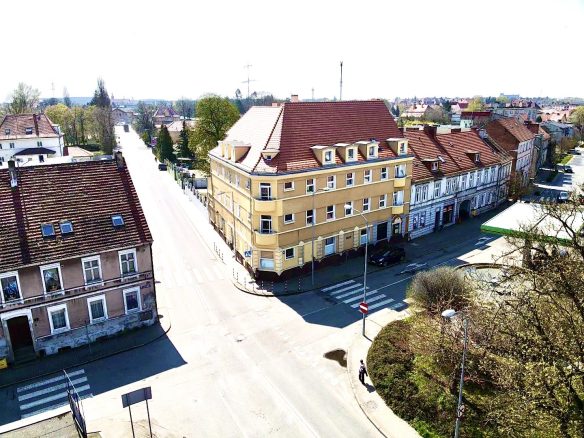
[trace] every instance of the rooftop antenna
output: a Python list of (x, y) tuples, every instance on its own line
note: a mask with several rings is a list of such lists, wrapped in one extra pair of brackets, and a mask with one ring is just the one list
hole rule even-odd
[(312, 101), (314, 101), (314, 88), (313, 86), (311, 90), (312, 92)]
[(244, 66), (247, 70), (247, 80), (241, 82), (243, 83), (247, 83), (247, 99), (249, 99), (250, 95), (250, 82), (254, 82), (256, 80), (254, 79), (250, 79), (250, 68), (253, 66), (249, 64)]
[(342, 100), (342, 93), (343, 81), (342, 77), (343, 67), (343, 61), (341, 61), (340, 64), (340, 91), (339, 100)]

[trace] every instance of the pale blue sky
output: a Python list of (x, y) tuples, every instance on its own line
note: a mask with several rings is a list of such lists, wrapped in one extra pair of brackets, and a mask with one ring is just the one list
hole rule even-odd
[(91, 95), (98, 75), (105, 79), (107, 88), (117, 97), (176, 99), (181, 96), (196, 97), (209, 92), (232, 96), (238, 87), (246, 94), (244, 65), (251, 64), (252, 90), (269, 91), (282, 98), (294, 93), (308, 99), (314, 86), (316, 97), (336, 97), (339, 92), (339, 61), (344, 60), (344, 99), (357, 99), (377, 97), (497, 95), (501, 92), (529, 96), (584, 96), (584, 52), (581, 26), (584, 21), (584, 0), (493, 0), (486, 2), (463, 0), (441, 1), (266, 1), (109, 1), (7, 1), (2, 7), (4, 17), (2, 28), (4, 52), (0, 78), (0, 100), (4, 100), (21, 80), (41, 90), (43, 96), (51, 97), (51, 82), (59, 98), (65, 85), (71, 96)]

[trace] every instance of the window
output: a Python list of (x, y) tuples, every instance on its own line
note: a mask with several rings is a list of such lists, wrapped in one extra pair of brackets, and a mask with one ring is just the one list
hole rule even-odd
[(494, 182), (496, 178), (496, 168), (490, 168), (491, 174), (491, 179), (490, 177), (491, 182)]
[(478, 171), (477, 172), (477, 186), (481, 185), (482, 183), (482, 170)]
[(271, 200), (271, 185), (268, 183), (260, 183), (259, 187), (260, 189), (260, 199), (263, 200)]
[(401, 155), (406, 154), (406, 143), (404, 142), (400, 143), (399, 142), (398, 154)]
[(294, 221), (294, 214), (285, 214), (284, 217), (284, 223), (286, 224), (293, 223)]
[(63, 284), (61, 275), (60, 264), (55, 264), (40, 266), (41, 275), (43, 283), (45, 293), (49, 293), (57, 291), (61, 291), (63, 288)]
[(42, 236), (45, 237), (53, 237), (55, 236), (55, 232), (54, 227), (52, 224), (48, 223), (41, 225)]
[(367, 198), (363, 199), (363, 212), (366, 212), (370, 210), (370, 198)]
[(289, 181), (284, 183), (284, 191), (290, 191), (294, 190), (294, 183), (293, 181)]
[(46, 308), (48, 313), (51, 331), (52, 334), (54, 334), (66, 331), (70, 329), (66, 303), (61, 305)]
[(25, 134), (27, 135), (31, 135), (33, 131), (33, 128), (31, 127), (26, 127), (25, 130)]
[(2, 292), (2, 302), (5, 303), (10, 301), (17, 300), (21, 298), (19, 281), (18, 272), (8, 272), (6, 273), (0, 274), (0, 288)]
[(9, 147), (12, 149), (16, 148), (15, 147), (15, 143), (9, 143)]
[(124, 221), (122, 215), (113, 215), (111, 219), (112, 219), (112, 225), (115, 227), (120, 227), (124, 226)]
[(329, 206), (327, 206), (326, 215), (326, 220), (331, 220), (335, 219), (335, 206), (333, 205)]
[(346, 176), (346, 186), (349, 187), (353, 186), (354, 184), (354, 173), (352, 172), (348, 172)]
[(73, 227), (71, 221), (62, 221), (60, 224), (60, 228), (61, 232), (63, 235), (67, 234), (71, 234), (73, 231)]
[(428, 196), (428, 192), (429, 184), (425, 184), (423, 185), (417, 186), (415, 191), (415, 195), (414, 200), (415, 198), (415, 203), (423, 202), (427, 200)]
[(141, 310), (140, 289), (139, 287), (130, 289), (124, 290), (123, 295), (124, 293), (124, 298), (125, 312), (126, 314), (139, 311)]
[(334, 236), (325, 239), (325, 252), (324, 250), (325, 255), (329, 255), (334, 253), (335, 251), (335, 238)]
[(370, 158), (374, 158), (376, 155), (376, 150), (375, 146), (369, 146), (368, 151), (368, 157)]
[(351, 201), (347, 202), (346, 202), (344, 207), (345, 209), (345, 216), (351, 216), (353, 213), (353, 202)]
[(398, 191), (393, 193), (393, 204), (391, 205), (398, 206), (403, 205), (404, 199), (404, 192), (402, 191)]
[(312, 178), (306, 180), (306, 193), (313, 193), (314, 191), (314, 179)]
[(314, 220), (314, 210), (307, 210), (306, 213), (306, 225), (312, 225)]
[(475, 176), (474, 172), (471, 172), (469, 175), (469, 187), (474, 187), (474, 174)]
[(0, 142), (0, 151), (2, 148), (2, 144)]
[(372, 171), (370, 170), (365, 170), (364, 173), (364, 183), (371, 183), (372, 179)]
[(129, 249), (131, 250), (119, 251), (120, 269), (122, 276), (125, 276), (135, 274), (138, 272), (136, 260), (136, 249)]
[(395, 166), (395, 178), (402, 178), (406, 177), (406, 165), (404, 164), (399, 165)]
[(480, 161), (480, 153), (476, 153), (475, 156), (475, 163), (479, 163)]
[(387, 180), (388, 178), (388, 168), (386, 167), (382, 167), (380, 173), (380, 179), (383, 180)]
[(448, 178), (446, 182), (446, 194), (450, 194), (454, 193), (455, 183), (455, 179), (453, 178)]
[(348, 148), (347, 151), (347, 161), (354, 161), (356, 158), (355, 152), (355, 148)]
[(285, 259), (290, 260), (288, 259), (293, 259), (295, 256), (295, 248), (293, 247), (291, 248), (289, 248), (285, 249)]
[(431, 166), (431, 170), (434, 171), (438, 171), (439, 169), (439, 165), (437, 161), (433, 161), (435, 162), (432, 162)]
[(240, 218), (241, 209), (239, 204), (234, 204), (234, 213), (238, 219), (239, 218)]
[(100, 322), (105, 320), (108, 318), (107, 313), (107, 308), (106, 304), (105, 295), (101, 295), (92, 297), (87, 300), (90, 319), (90, 323)]
[(332, 151), (328, 150), (330, 151), (325, 151), (324, 156), (324, 162), (327, 163), (332, 163), (333, 159), (333, 156)]
[(466, 175), (462, 175), (461, 180), (460, 186), (461, 190), (465, 190), (466, 188), (466, 183), (467, 175), (465, 174)]
[(441, 193), (441, 180), (439, 181), (435, 181), (434, 184), (434, 198), (436, 198), (440, 197)]
[(260, 221), (260, 233), (265, 234), (271, 234), (272, 232), (272, 220), (271, 216), (266, 215), (262, 215)]
[(9, 128), (6, 128), (5, 131), (5, 135), (10, 135), (11, 131)]
[(367, 230), (368, 229), (363, 229), (361, 230), (360, 231), (360, 243), (361, 245), (365, 245), (367, 242), (368, 237)]
[(81, 260), (82, 264), (85, 283), (86, 285), (94, 283), (101, 282), (102, 280), (100, 260), (99, 256), (84, 258)]
[(385, 208), (386, 206), (387, 199), (387, 195), (385, 194), (384, 194), (380, 196), (379, 201), (379, 208)]
[(42, 141), (37, 141), (37, 147), (42, 147)]
[(335, 175), (329, 175), (327, 178), (327, 188), (330, 189), (335, 189), (336, 185), (336, 179)]
[(247, 179), (246, 182), (245, 187), (248, 191), (251, 187), (251, 180)]

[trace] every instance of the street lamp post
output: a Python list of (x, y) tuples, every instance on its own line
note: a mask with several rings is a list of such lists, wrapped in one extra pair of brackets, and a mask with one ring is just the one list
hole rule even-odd
[[(464, 379), (464, 370), (466, 354), (467, 350), (468, 334), (468, 318), (462, 314), (463, 318), (464, 335), (463, 348), (463, 352), (461, 364), (461, 371), (459, 385), (459, 389), (457, 409), (456, 417), (455, 430), (455, 438), (459, 438), (459, 432), (461, 419), (463, 411), (462, 404), (463, 389)], [(442, 316), (449, 319), (453, 319), (455, 317), (460, 313), (452, 309), (448, 309), (442, 312)]]
[(330, 188), (326, 187), (316, 190), (316, 178), (314, 178), (314, 184), (312, 192), (312, 216), (311, 229), (312, 233), (311, 246), (311, 283), (314, 288), (314, 282), (315, 260), (314, 244), (315, 236), (315, 224), (316, 220), (315, 203), (315, 194), (318, 192), (327, 192)]
[[(353, 208), (352, 204), (345, 204), (345, 209), (350, 208), (356, 212), (361, 215), (365, 222), (366, 226), (366, 238), (365, 247), (364, 262), (363, 299), (363, 303), (366, 303), (367, 291), (367, 275), (368, 255), (369, 233), (369, 225), (368, 221), (363, 212)], [(366, 313), (363, 313), (362, 322), (363, 322), (362, 327), (362, 335), (365, 336), (365, 325)]]

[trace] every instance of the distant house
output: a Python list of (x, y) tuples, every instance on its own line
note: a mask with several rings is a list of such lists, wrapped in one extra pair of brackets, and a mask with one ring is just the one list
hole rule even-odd
[(157, 317), (151, 246), (153, 241), (135, 189), (121, 153), (117, 153), (114, 159), (19, 167), (11, 160), (8, 167), (0, 170), (0, 221), (2, 228), (0, 235), (0, 357), (12, 362), (31, 357), (52, 354), (104, 338), (120, 331), (153, 324)]
[(480, 128), (484, 127), (491, 119), (492, 112), (489, 110), (484, 111), (462, 111), (460, 115), (461, 120), (470, 121), (471, 126), (475, 127)]
[(556, 144), (560, 142), (564, 138), (570, 138), (574, 137), (575, 133), (575, 129), (573, 124), (563, 123), (551, 121), (541, 123), (543, 128), (551, 136), (551, 140)]
[(64, 149), (64, 156), (69, 156), (74, 158), (93, 157), (94, 154), (92, 152), (77, 146), (65, 146)]
[(545, 164), (551, 157), (549, 149), (551, 136), (537, 123), (526, 122), (525, 125), (531, 132), (535, 134), (534, 145), (530, 175), (531, 177), (535, 176), (537, 170)]
[(490, 138), (500, 147), (507, 151), (513, 157), (512, 172), (519, 174), (521, 178), (521, 182), (523, 186), (527, 185), (532, 167), (533, 151), (536, 134), (530, 131), (523, 123), (512, 117), (496, 119), (486, 125), (486, 130)]
[[(178, 120), (166, 125), (169, 133), (172, 140), (175, 144), (179, 142), (181, 132), (183, 128), (183, 121)], [(196, 120), (185, 120), (184, 123), (187, 129), (191, 129), (195, 127), (196, 124)]]
[(63, 135), (60, 131), (58, 125), (54, 125), (45, 114), (19, 114), (17, 115), (6, 115), (0, 124), (0, 168), (8, 161), (12, 159), (19, 163), (35, 163), (44, 162), (47, 158), (63, 156)]
[(517, 100), (502, 106), (493, 108), (493, 117), (495, 118), (508, 117), (535, 122), (541, 108), (535, 101), (527, 101)]
[(117, 124), (131, 124), (133, 120), (133, 112), (127, 109), (121, 108), (115, 108), (112, 110), (112, 114), (114, 119), (114, 123)]
[(400, 114), (401, 117), (418, 118), (420, 119), (423, 118), (429, 105), (424, 104), (420, 103), (416, 103), (418, 104), (414, 104), (406, 109), (405, 111)]
[(156, 127), (160, 127), (162, 125), (168, 125), (175, 121), (180, 121), (180, 115), (175, 112), (171, 107), (158, 107), (153, 116), (153, 120)]

